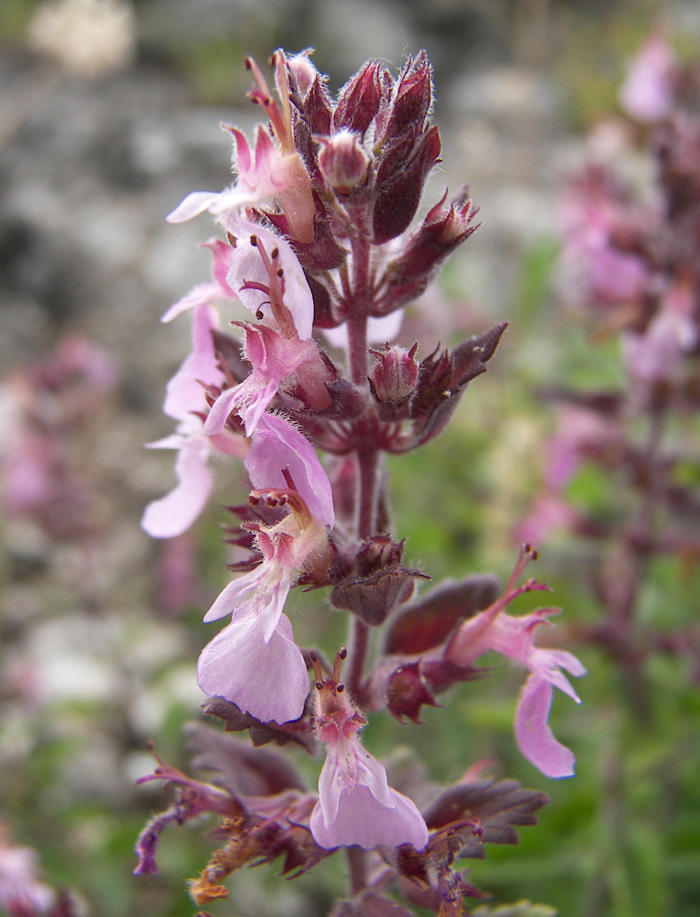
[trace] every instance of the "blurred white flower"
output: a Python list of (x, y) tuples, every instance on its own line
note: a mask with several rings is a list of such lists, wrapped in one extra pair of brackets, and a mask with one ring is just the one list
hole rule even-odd
[(37, 8), (28, 25), (28, 43), (31, 49), (51, 57), (70, 73), (81, 78), (94, 78), (125, 66), (133, 55), (135, 43), (135, 19), (131, 5), (123, 0), (50, 0)]

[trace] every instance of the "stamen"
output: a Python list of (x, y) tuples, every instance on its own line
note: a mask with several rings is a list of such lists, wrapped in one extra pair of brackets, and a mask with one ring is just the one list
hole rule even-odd
[(244, 63), (246, 69), (253, 72), (255, 79), (258, 84), (259, 89), (263, 96), (269, 98), (271, 97), (271, 93), (267, 83), (260, 69), (252, 58), (246, 57)]
[(249, 94), (250, 99), (264, 108), (270, 120), (271, 127), (284, 153), (289, 154), (295, 152), (291, 128), (291, 108), (289, 98), (290, 92), (285, 59), (283, 54), (274, 54), (270, 62), (275, 68), (275, 80), (282, 107), (280, 111), (272, 96), (270, 89), (260, 69), (252, 58), (246, 58), (245, 65), (247, 70), (252, 71), (258, 86), (253, 88)]
[(323, 686), (323, 674), (318, 656), (315, 651), (310, 651), (309, 655), (316, 678), (316, 689), (320, 691)]
[[(259, 239), (255, 236), (251, 236), (250, 240), (252, 245), (258, 249), (261, 259), (270, 279), (270, 283), (267, 292), (270, 298), (270, 306), (282, 334), (288, 338), (295, 336), (296, 330), (290, 312), (284, 303), (285, 283), (282, 269), (277, 267), (276, 263), (279, 256), (279, 250), (274, 248), (271, 259)], [(247, 288), (258, 288), (262, 286), (251, 282), (247, 284)]]
[(300, 529), (304, 529), (311, 524), (313, 518), (305, 501), (293, 487), (288, 490), (277, 488), (264, 488), (251, 491), (249, 501), (255, 506), (264, 495), (266, 505), (272, 508), (279, 506), (287, 506), (294, 517)]
[(336, 656), (334, 663), (333, 673), (333, 677), (334, 681), (339, 682), (340, 678), (340, 671), (342, 663), (347, 656), (347, 650), (345, 647), (341, 647)]

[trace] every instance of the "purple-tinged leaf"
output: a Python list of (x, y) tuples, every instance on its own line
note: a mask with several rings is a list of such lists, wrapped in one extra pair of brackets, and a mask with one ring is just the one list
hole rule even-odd
[(189, 751), (193, 754), (191, 766), (216, 772), (213, 782), (224, 786), (235, 794), (247, 796), (262, 796), (273, 795), (289, 789), (307, 790), (305, 782), (291, 762), (280, 753), (272, 749), (251, 748), (245, 740), (226, 734), (203, 723), (186, 724), (186, 732), (189, 738)]
[(549, 802), (549, 798), (542, 792), (522, 788), (518, 782), (510, 779), (499, 781), (489, 779), (466, 784), (457, 783), (443, 791), (423, 814), (430, 829), (438, 829), (466, 820), (479, 825), (481, 830), (481, 838), (468, 837), (459, 855), (483, 858), (482, 843), (518, 844), (518, 836), (513, 826), (537, 825), (537, 819), (534, 813)]
[(390, 622), (385, 639), (385, 654), (417, 655), (443, 643), (461, 620), (469, 617), (486, 608), (498, 598), (501, 588), (498, 578), (491, 574), (469, 575), (460, 581), (445, 580), (418, 599), (410, 603)]

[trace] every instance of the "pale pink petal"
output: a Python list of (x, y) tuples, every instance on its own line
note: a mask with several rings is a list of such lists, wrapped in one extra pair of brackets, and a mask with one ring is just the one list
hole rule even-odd
[(274, 488), (286, 489), (288, 485), (282, 473), (283, 469), (288, 469), (297, 490), (304, 500), (313, 516), (325, 525), (334, 526), (334, 516), (332, 492), (328, 477), (310, 443), (293, 425), (278, 415), (264, 414), (259, 420), (245, 464), (254, 488)]
[(252, 282), (268, 288), (270, 279), (257, 247), (251, 244), (250, 239), (253, 235), (264, 248), (269, 259), (274, 250), (278, 251), (279, 265), (283, 272), (284, 286), (284, 303), (292, 317), (298, 337), (303, 341), (311, 338), (314, 313), (313, 298), (301, 265), (288, 242), (270, 230), (258, 224), (240, 222), (237, 228), (238, 242), (232, 254), (228, 282), (246, 308), (254, 315), (261, 313), (268, 319), (271, 315), (269, 297), (262, 291), (244, 286)]
[(186, 420), (195, 412), (204, 412), (207, 406), (205, 392), (206, 386), (218, 386), (223, 382), (224, 377), (219, 367), (215, 351), (212, 333), (218, 326), (218, 315), (215, 309), (207, 304), (198, 304), (195, 309), (192, 320), (192, 351), (168, 385), (163, 410), (167, 415), (180, 420)]
[(417, 849), (422, 849), (428, 841), (428, 832), (424, 820), (411, 800), (389, 787), (385, 770), (382, 764), (365, 750), (357, 737), (347, 738), (341, 735), (336, 741), (329, 743), (327, 757), (319, 779), (319, 801), (311, 816), (310, 827), (315, 840), (321, 846), (327, 848), (356, 845), (371, 849), (379, 845), (397, 846), (409, 842)]
[(271, 402), (277, 393), (280, 381), (273, 377), (266, 381), (262, 379), (260, 384), (241, 389), (239, 393), (240, 404), (239, 411), (245, 427), (246, 436), (253, 436), (259, 422)]
[(220, 192), (200, 191), (195, 191), (187, 195), (183, 200), (165, 219), (171, 223), (178, 223), (185, 222), (209, 209), (211, 206), (220, 196)]
[(275, 561), (265, 561), (252, 571), (232, 581), (221, 593), (203, 619), (205, 623), (218, 619), (228, 614), (249, 613), (249, 609), (255, 611), (264, 642), (268, 642), (278, 623), (288, 594), (291, 587), (291, 571)]
[(223, 429), (230, 414), (234, 411), (239, 414), (244, 424), (246, 436), (252, 436), (261, 417), (277, 393), (280, 380), (275, 376), (268, 378), (254, 370), (249, 377), (237, 386), (223, 391), (212, 406), (203, 427), (204, 435), (215, 435)]
[(286, 616), (282, 616), (268, 643), (264, 642), (260, 624), (254, 612), (235, 619), (214, 638), (203, 650), (198, 662), (198, 680), (201, 690), (211, 696), (221, 697), (232, 702), (261, 721), (282, 723), (298, 719), (302, 715), (309, 690), (309, 682), (303, 655), (294, 642), (291, 624)]
[(0, 849), (0, 911), (13, 915), (26, 915), (30, 917), (48, 910), (55, 900), (54, 891), (37, 879), (38, 861), (37, 852), (30, 847), (2, 845)]
[(319, 778), (319, 794), (326, 824), (330, 824), (336, 819), (341, 798), (343, 792), (351, 792), (361, 785), (367, 787), (377, 801), (387, 808), (393, 808), (394, 803), (388, 783), (385, 769), (379, 761), (364, 750), (359, 740), (341, 738), (334, 744), (329, 744), (326, 760)]
[(637, 56), (630, 64), (627, 76), (620, 90), (620, 102), (627, 112), (635, 118), (646, 123), (653, 123), (665, 117), (670, 111), (673, 104), (673, 76), (675, 68), (675, 61), (672, 51), (665, 41), (658, 36), (654, 36), (647, 41)]
[(208, 436), (219, 433), (224, 427), (237, 396), (239, 386), (224, 390), (218, 397), (210, 409), (203, 426), (203, 433)]
[(202, 438), (182, 441), (176, 462), (175, 471), (179, 483), (169, 494), (149, 504), (146, 508), (141, 523), (142, 528), (153, 538), (170, 538), (181, 534), (188, 529), (202, 511), (208, 499), (212, 485), (211, 476), (206, 463), (209, 452), (208, 443)]
[(548, 720), (553, 696), (553, 684), (533, 673), (524, 685), (515, 719), (515, 732), (518, 746), (522, 754), (526, 758), (545, 775), (552, 779), (574, 776), (575, 756), (571, 751), (556, 740), (548, 724)]
[(235, 579), (224, 588), (205, 615), (203, 619), (203, 623), (209, 623), (233, 613), (257, 587), (264, 572), (262, 564), (253, 570)]
[(336, 847), (357, 845), (365, 849), (372, 849), (380, 845), (395, 847), (410, 843), (417, 851), (425, 848), (429, 838), (427, 827), (415, 804), (407, 797), (390, 788), (393, 805), (390, 809), (382, 805), (365, 785), (358, 785), (354, 791), (341, 791), (337, 817), (326, 824), (321, 803), (317, 803), (311, 815), (310, 828), (315, 841), (323, 848), (332, 849)]
[(218, 285), (214, 283), (204, 283), (196, 286), (187, 294), (171, 306), (161, 318), (161, 323), (167, 323), (185, 312), (190, 310), (201, 304), (209, 303), (213, 300), (221, 297), (221, 291)]

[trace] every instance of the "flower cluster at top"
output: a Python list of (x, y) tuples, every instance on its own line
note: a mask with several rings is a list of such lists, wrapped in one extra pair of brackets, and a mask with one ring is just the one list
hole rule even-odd
[[(389, 785), (385, 766), (363, 749), (358, 734), (370, 713), (383, 709), (417, 723), (422, 705), (437, 706), (436, 694), (482, 673), (472, 663), (492, 649), (523, 664), (531, 672), (519, 704), (515, 733), (523, 754), (550, 777), (571, 776), (574, 755), (554, 738), (547, 723), (554, 685), (578, 701), (562, 669), (579, 676), (584, 668), (569, 652), (535, 647), (535, 634), (554, 608), (512, 618), (505, 609), (521, 592), (546, 588), (533, 580), (517, 585), (534, 552), (525, 548), (504, 592), (490, 575), (447, 582), (416, 598), (416, 583), (426, 575), (403, 562), (404, 543), (391, 537), (383, 455), (406, 453), (433, 439), (444, 429), (470, 381), (485, 372), (506, 325), (499, 325), (454, 347), (420, 355), (418, 342), (408, 349), (395, 343), (404, 308), (422, 293), (445, 259), (474, 232), (474, 210), (466, 189), (438, 201), (418, 217), (426, 180), (441, 156), (440, 134), (432, 123), (432, 68), (422, 52), (395, 77), (378, 62), (368, 62), (332, 99), (308, 52), (290, 57), (278, 50), (273, 57), (276, 98), (255, 62), (246, 61), (256, 83), (250, 96), (268, 118), (251, 143), (237, 128), (225, 126), (233, 138), (236, 181), (222, 192), (198, 191), (188, 195), (168, 218), (174, 224), (209, 212), (221, 233), (206, 243), (213, 256), (212, 281), (197, 286), (163, 316), (167, 322), (189, 311), (192, 319), (192, 351), (168, 386), (164, 411), (178, 422), (175, 434), (153, 445), (177, 450), (175, 490), (146, 507), (143, 528), (157, 539), (178, 536), (192, 524), (207, 503), (212, 487), (209, 459), (218, 452), (242, 461), (251, 484), (249, 505), (228, 507), (238, 522), (228, 528), (229, 541), (251, 553), (205, 615), (205, 622), (232, 618), (201, 652), (198, 684), (211, 698), (206, 711), (225, 720), (228, 730), (249, 729), (255, 744), (272, 741), (328, 748), (316, 796), (277, 752), (266, 752), (264, 789), (237, 779), (218, 790), (161, 765), (155, 775), (181, 787), (177, 804), (150, 824), (139, 841), (139, 872), (155, 872), (155, 847), (164, 825), (208, 810), (222, 814), (229, 841), (191, 890), (198, 905), (222, 894), (219, 878), (241, 865), (288, 854), (286, 871), (305, 871), (336, 847), (395, 849), (391, 869), (424, 895), (415, 901), (453, 915), (467, 888), (450, 866), (470, 838), (489, 836), (488, 824), (475, 815), (480, 806), (441, 797), (422, 813), (412, 799)], [(284, 604), (292, 587), (328, 588), (332, 608), (349, 612), (350, 638), (331, 667), (318, 649), (299, 648)], [(228, 735), (205, 766), (252, 759)], [(384, 645), (377, 659), (369, 633), (385, 623)], [(249, 321), (229, 321), (236, 303), (249, 310)], [(544, 799), (534, 793), (525, 821)], [(492, 792), (492, 783), (481, 783), (477, 799)], [(314, 702), (310, 703), (310, 668), (314, 676)]]

